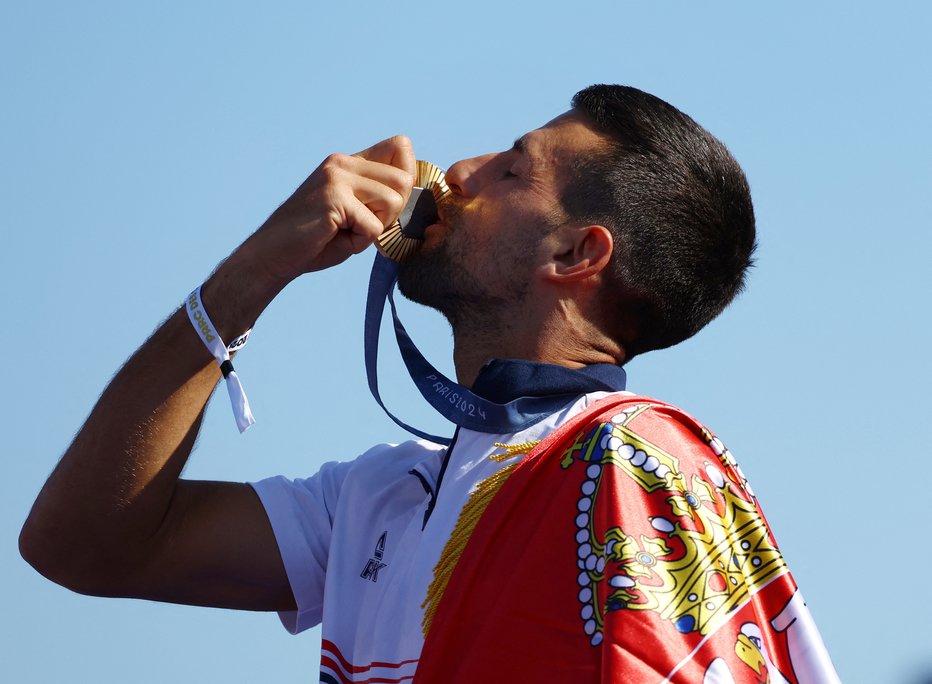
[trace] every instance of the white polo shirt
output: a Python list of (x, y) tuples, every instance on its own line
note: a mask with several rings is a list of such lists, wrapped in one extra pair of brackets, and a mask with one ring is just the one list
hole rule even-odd
[(496, 444), (518, 445), (541, 440), (561, 424), (610, 393), (592, 391), (530, 427), (513, 434), (489, 434), (460, 429), (445, 461), (447, 447), (422, 440), (376, 446), (350, 462), (327, 462), (315, 476), (297, 480), (275, 477), (252, 484), (268, 513), (297, 605), (297, 611), (279, 613), (284, 626), (294, 634), (323, 622), (321, 682), (347, 682), (373, 680), (411, 681), (425, 640), (422, 625), (425, 599), (439, 559), (463, 508), (477, 484), (524, 457), (520, 454), (504, 460), (490, 457), (503, 454), (504, 449)]

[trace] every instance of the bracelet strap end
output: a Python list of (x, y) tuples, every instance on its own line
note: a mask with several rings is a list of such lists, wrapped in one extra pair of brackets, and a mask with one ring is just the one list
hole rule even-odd
[(240, 433), (244, 432), (255, 423), (251, 408), (240, 381), (235, 371), (231, 370), (225, 377), (232, 408), (237, 426)]

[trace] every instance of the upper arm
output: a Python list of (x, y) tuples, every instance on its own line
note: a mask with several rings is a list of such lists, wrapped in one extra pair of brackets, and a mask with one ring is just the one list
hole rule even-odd
[(291, 610), (295, 603), (273, 530), (259, 497), (250, 485), (242, 483), (180, 480), (166, 517), (148, 545), (149, 551), (138, 561), (129, 566), (123, 578), (115, 584), (115, 593), (125, 596), (177, 603), (254, 610)]

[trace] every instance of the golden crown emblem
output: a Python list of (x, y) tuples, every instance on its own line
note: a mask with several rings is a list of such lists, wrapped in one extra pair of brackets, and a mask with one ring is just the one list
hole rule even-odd
[[(704, 473), (693, 473), (689, 480), (679, 469), (679, 460), (626, 426), (650, 406), (644, 405), (627, 410), (577, 438), (560, 463), (566, 469), (577, 463), (588, 464), (576, 521), (581, 611), (584, 629), (594, 644), (601, 643), (605, 612), (617, 610), (652, 611), (684, 633), (708, 634), (716, 629), (760, 587), (786, 570), (786, 565), (731, 454), (708, 431), (701, 432), (716, 462), (704, 463)], [(605, 467), (617, 467), (646, 493), (665, 491), (667, 511), (648, 520), (656, 535), (629, 535), (620, 527), (611, 527), (599, 536), (593, 526), (592, 517)], [(611, 590), (603, 606), (598, 601), (597, 585), (606, 581)]]

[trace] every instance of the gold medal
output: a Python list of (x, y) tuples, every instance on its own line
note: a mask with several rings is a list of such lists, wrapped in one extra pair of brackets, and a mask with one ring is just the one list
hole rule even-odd
[(376, 242), (377, 248), (384, 256), (398, 263), (404, 263), (420, 248), (426, 227), (438, 221), (437, 205), (451, 192), (444, 179), (444, 172), (438, 167), (426, 161), (417, 160), (415, 186), (398, 220), (392, 223), (379, 237)]

